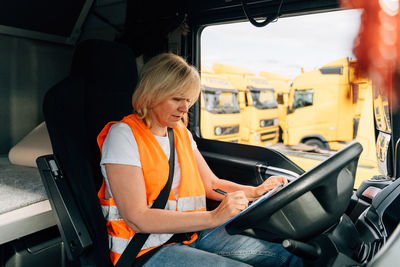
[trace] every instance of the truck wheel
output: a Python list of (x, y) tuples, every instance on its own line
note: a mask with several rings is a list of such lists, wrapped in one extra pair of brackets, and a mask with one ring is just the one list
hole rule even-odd
[(309, 139), (304, 142), (306, 145), (315, 146), (322, 149), (326, 149), (326, 148), (325, 144), (321, 141), (317, 139)]

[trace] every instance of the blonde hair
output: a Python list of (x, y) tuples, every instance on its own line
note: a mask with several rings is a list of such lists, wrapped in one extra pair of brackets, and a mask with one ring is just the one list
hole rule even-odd
[(187, 97), (191, 100), (190, 105), (194, 104), (199, 96), (200, 92), (200, 77), (196, 68), (190, 65), (181, 57), (171, 53), (164, 53), (154, 57), (145, 64), (142, 69), (140, 74), (140, 78), (135, 91), (132, 96), (132, 106), (136, 114), (143, 120), (149, 128), (151, 124), (151, 108), (168, 99), (174, 96), (183, 96)]

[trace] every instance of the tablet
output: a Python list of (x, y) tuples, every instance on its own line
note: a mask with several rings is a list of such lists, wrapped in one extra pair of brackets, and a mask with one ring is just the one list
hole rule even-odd
[(248, 207), (232, 218), (220, 226), (216, 228), (204, 236), (200, 241), (201, 242), (208, 237), (219, 230), (220, 229), (224, 227), (231, 222), (238, 218), (266, 200), (271, 196), (280, 188), (284, 186), (284, 185), (282, 182), (281, 184), (277, 186), (263, 195), (253, 202)]

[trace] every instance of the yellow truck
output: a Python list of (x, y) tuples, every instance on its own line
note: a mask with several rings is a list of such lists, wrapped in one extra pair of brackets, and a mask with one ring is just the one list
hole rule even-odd
[(202, 135), (204, 138), (237, 143), (240, 141), (240, 128), (241, 116), (238, 98), (238, 92), (224, 76), (213, 74), (211, 70), (207, 69), (201, 70), (201, 82), (202, 86), (201, 99), (201, 115), (200, 124)]
[[(325, 151), (321, 154), (311, 153), (303, 153), (302, 151), (308, 151), (309, 147), (299, 146), (291, 146), (297, 144), (299, 139), (295, 138), (296, 134), (302, 134), (302, 137), (306, 137), (305, 131), (299, 131), (298, 128), (291, 128), (292, 124), (288, 125), (286, 120), (295, 121), (305, 129), (313, 129), (312, 138), (319, 136), (324, 137), (326, 130), (316, 127), (310, 127), (310, 122), (307, 118), (313, 118), (320, 123), (324, 119), (331, 119), (329, 112), (338, 112), (331, 106), (343, 104), (349, 110), (353, 110), (347, 123), (347, 133), (348, 138), (355, 138), (363, 147), (363, 151), (360, 157), (355, 186), (358, 187), (364, 179), (361, 177), (369, 177), (379, 172), (376, 160), (375, 135), (371, 135), (374, 131), (374, 125), (372, 96), (372, 87), (370, 82), (365, 79), (357, 79), (354, 75), (354, 66), (357, 61), (350, 61), (346, 59), (342, 59), (330, 63), (322, 67), (322, 71), (318, 70), (306, 74), (302, 73), (296, 80), (291, 88), (289, 79), (283, 77), (272, 72), (262, 71), (259, 75), (267, 79), (270, 84), (275, 88), (279, 112), (279, 122), (280, 130), (285, 129), (287, 134), (294, 139), (279, 140), (290, 146), (285, 146), (285, 155), (295, 162), (305, 170), (309, 170), (333, 153), (330, 151)], [(299, 90), (295, 93), (300, 95), (302, 89), (305, 91), (314, 89), (313, 104), (305, 107), (301, 115), (295, 115), (297, 111), (290, 113), (293, 109), (293, 96), (289, 105), (289, 96), (294, 94), (294, 90)], [(325, 145), (321, 145), (323, 139), (304, 139), (309, 144), (316, 145), (322, 148), (329, 148), (333, 150), (338, 150), (346, 145), (346, 142), (338, 141), (336, 142), (332, 141)], [(348, 94), (342, 92), (340, 100), (330, 95), (322, 95), (322, 99), (319, 94), (326, 94), (324, 90), (336, 90), (336, 86)], [(340, 70), (340, 66), (348, 66), (346, 69)], [(329, 75), (329, 84), (327, 79), (325, 75)], [(321, 107), (327, 105), (325, 110)], [(337, 116), (336, 121), (341, 120)], [(344, 73), (335, 75), (334, 73)], [(340, 135), (337, 136), (340, 141)], [(332, 129), (335, 127), (331, 124)], [(289, 106), (289, 113), (287, 111)]]
[[(355, 139), (362, 145), (363, 149), (358, 164), (355, 185), (357, 189), (366, 177), (371, 177), (379, 173), (379, 167), (376, 159), (382, 155), (386, 155), (385, 151), (381, 152), (381, 147), (384, 148), (388, 146), (383, 145), (380, 147), (381, 142), (377, 141), (377, 147), (375, 147), (375, 135), (373, 101), (375, 107), (379, 109), (379, 113), (385, 116), (382, 106), (379, 106), (379, 100), (373, 99), (373, 94), (370, 86), (369, 90), (361, 91), (358, 102), (362, 105), (360, 112), (357, 116), (360, 115), (358, 125), (357, 135)], [(287, 149), (284, 154), (305, 170), (309, 170), (314, 167), (334, 152), (332, 151), (319, 151), (325, 153), (308, 153), (296, 150)], [(384, 122), (381, 125), (391, 125)]]
[(343, 58), (327, 64), (318, 69), (303, 73), (296, 77), (292, 84), (288, 98), (286, 118), (282, 120), (281, 124), (282, 130), (282, 138), (285, 145), (295, 145), (301, 143), (317, 146), (321, 148), (337, 150), (342, 147), (343, 143), (354, 140), (357, 135), (357, 131), (365, 95), (368, 92), (372, 93), (370, 84), (367, 79), (355, 78), (353, 65), (357, 63), (347, 58)]
[(242, 120), (240, 133), (241, 135), (241, 143), (262, 146), (267, 146), (272, 145), (278, 142), (279, 135), (278, 122), (278, 108), (275, 96), (274, 90), (265, 78), (256, 75), (247, 69), (242, 67), (218, 63), (213, 63), (213, 69), (216, 74), (225, 75), (232, 84), (239, 92), (239, 102), (243, 120)]

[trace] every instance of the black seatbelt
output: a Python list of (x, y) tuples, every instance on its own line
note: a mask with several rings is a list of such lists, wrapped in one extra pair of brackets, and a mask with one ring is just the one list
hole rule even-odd
[[(174, 172), (175, 153), (174, 138), (174, 134), (172, 128), (168, 128), (168, 135), (170, 147), (169, 168), (169, 174), (168, 179), (166, 184), (156, 199), (153, 203), (152, 208), (164, 209), (168, 199), (169, 194), (171, 189)], [(137, 254), (139, 253), (143, 245), (147, 239), (150, 234), (136, 233), (131, 240), (126, 248), (117, 262), (115, 266), (118, 267), (129, 267), (133, 265), (136, 259)]]

